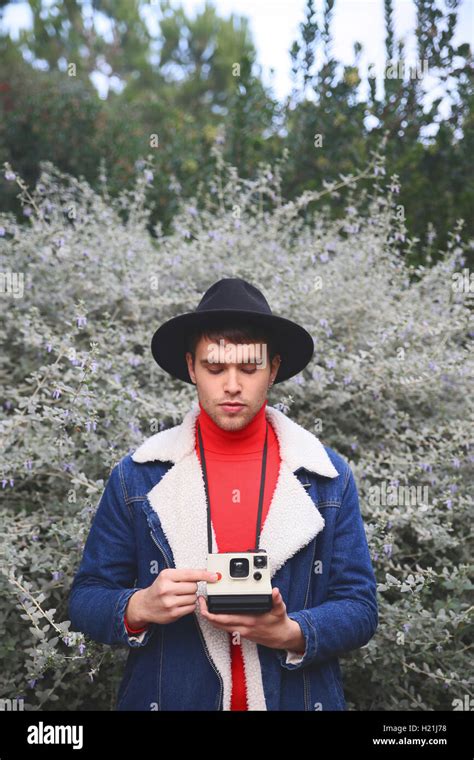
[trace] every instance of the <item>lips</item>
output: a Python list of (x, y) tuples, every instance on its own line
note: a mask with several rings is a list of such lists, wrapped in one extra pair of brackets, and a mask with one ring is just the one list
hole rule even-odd
[(226, 411), (237, 411), (244, 408), (245, 404), (225, 403), (219, 405)]

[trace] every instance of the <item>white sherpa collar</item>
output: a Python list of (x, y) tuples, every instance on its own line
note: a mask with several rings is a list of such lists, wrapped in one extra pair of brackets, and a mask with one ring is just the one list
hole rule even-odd
[[(338, 474), (325, 450), (323, 445), (316, 436), (303, 428), (277, 409), (267, 404), (266, 409), (266, 416), (275, 431), (278, 438), (281, 458), (293, 472), (302, 467), (312, 472), (328, 477), (334, 477)], [(195, 443), (195, 423), (200, 410), (198, 401), (194, 401), (190, 410), (185, 416), (181, 424), (155, 434), (146, 439), (136, 450), (131, 457), (137, 462), (160, 461), (169, 461), (176, 464), (194, 451)]]
[[(144, 441), (131, 456), (135, 462), (164, 461), (174, 464), (146, 496), (159, 518), (163, 531), (171, 548), (176, 568), (205, 568), (207, 563), (207, 533), (205, 487), (200, 464), (195, 449), (195, 423), (200, 411), (199, 402), (195, 400), (181, 424), (155, 434)], [(278, 438), (281, 463), (277, 482), (261, 533), (260, 546), (267, 551), (272, 578), (284, 563), (312, 540), (324, 527), (324, 520), (313, 501), (293, 472), (301, 468), (331, 478), (339, 475), (319, 439), (277, 409), (266, 405), (266, 416)], [(222, 678), (224, 686), (224, 710), (230, 710), (232, 682), (229, 634), (214, 627), (203, 617), (197, 607), (195, 613), (211, 657)], [(241, 641), (245, 672), (249, 710), (267, 710), (256, 643), (242, 637)], [(198, 592), (207, 597), (206, 583), (198, 582)], [(219, 551), (212, 525), (213, 552)]]

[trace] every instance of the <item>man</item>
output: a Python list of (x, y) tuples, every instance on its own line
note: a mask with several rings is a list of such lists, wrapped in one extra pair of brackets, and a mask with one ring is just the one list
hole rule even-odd
[[(85, 546), (82, 561), (71, 588), (69, 610), (73, 629), (80, 630), (100, 642), (131, 647), (117, 699), (117, 710), (346, 710), (338, 656), (367, 644), (378, 625), (376, 584), (361, 516), (354, 477), (347, 461), (277, 409), (267, 405), (267, 388), (302, 371), (313, 355), (314, 343), (307, 330), (292, 321), (273, 314), (262, 292), (241, 278), (225, 278), (211, 285), (194, 311), (169, 319), (154, 334), (151, 347), (154, 360), (175, 378), (196, 385), (198, 397), (180, 424), (151, 436), (115, 465), (105, 488)], [(222, 579), (206, 569), (208, 553), (252, 551), (257, 547), (267, 553), (272, 587), (271, 609), (257, 614), (208, 612), (208, 587)]]

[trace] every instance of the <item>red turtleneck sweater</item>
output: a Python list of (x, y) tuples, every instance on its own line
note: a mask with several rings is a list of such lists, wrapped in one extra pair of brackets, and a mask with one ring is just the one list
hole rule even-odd
[[(211, 508), (211, 516), (219, 552), (244, 551), (255, 547), (255, 537), (262, 458), (266, 427), (265, 402), (247, 426), (237, 431), (227, 431), (220, 428), (200, 405), (200, 421), (209, 480), (209, 496)], [(232, 634), (229, 634), (229, 644), (231, 649), (232, 689), (231, 710), (247, 710), (244, 668), (241, 645), (232, 643)], [(280, 461), (278, 440), (272, 427), (269, 423), (266, 477), (262, 513), (262, 529), (268, 511), (278, 476)], [(199, 444), (196, 431), (196, 452), (200, 460)]]
[[(255, 537), (262, 458), (266, 427), (265, 401), (250, 423), (239, 431), (227, 431), (220, 428), (205, 411), (201, 404), (199, 417), (207, 467), (212, 522), (219, 552), (244, 551), (255, 547)], [(262, 529), (266, 518), (277, 480), (280, 464), (280, 456), (277, 436), (269, 422), (266, 477), (262, 513)], [(228, 634), (231, 654), (232, 684), (231, 710), (247, 710), (244, 664), (240, 644), (232, 644), (232, 634)], [(196, 452), (200, 462), (199, 444), (196, 424)], [(129, 633), (141, 633), (146, 627), (133, 632), (125, 623)]]

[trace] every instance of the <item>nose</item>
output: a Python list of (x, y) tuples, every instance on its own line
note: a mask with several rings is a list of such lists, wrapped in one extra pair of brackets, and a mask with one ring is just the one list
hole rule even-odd
[(229, 367), (225, 372), (224, 390), (231, 395), (239, 393), (241, 390), (241, 383), (239, 380), (237, 369), (234, 367)]

